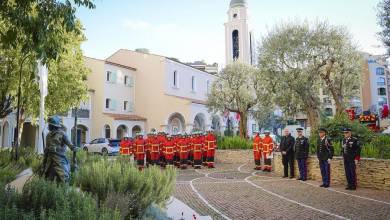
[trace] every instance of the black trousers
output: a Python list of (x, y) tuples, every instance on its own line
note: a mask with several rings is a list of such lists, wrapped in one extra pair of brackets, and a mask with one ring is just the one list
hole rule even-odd
[(353, 160), (349, 160), (344, 158), (344, 165), (346, 177), (348, 185), (348, 187), (356, 188), (357, 184), (356, 172), (356, 168), (355, 161)]
[(284, 176), (287, 177), (288, 175), (288, 171), (290, 168), (290, 177), (294, 177), (294, 155), (293, 153), (289, 153), (285, 155), (282, 155), (282, 161), (284, 169)]

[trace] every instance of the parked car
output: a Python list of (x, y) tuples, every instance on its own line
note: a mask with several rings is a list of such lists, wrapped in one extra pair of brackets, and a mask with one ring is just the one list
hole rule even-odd
[(118, 155), (120, 150), (120, 140), (116, 139), (100, 138), (94, 140), (89, 143), (84, 145), (83, 150), (92, 153), (99, 153), (103, 155)]

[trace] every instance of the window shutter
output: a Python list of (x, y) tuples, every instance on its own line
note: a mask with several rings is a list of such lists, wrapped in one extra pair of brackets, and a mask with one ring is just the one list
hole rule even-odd
[(128, 112), (133, 112), (134, 110), (134, 103), (133, 102), (129, 102), (128, 107)]
[(134, 80), (132, 76), (129, 76), (128, 79), (128, 85), (129, 87), (133, 87), (134, 85)]
[(111, 110), (116, 110), (117, 104), (116, 100), (111, 100), (112, 105), (110, 107)]
[(115, 71), (116, 72), (112, 72), (111, 75), (111, 80), (109, 80), (113, 83), (116, 83), (117, 79), (117, 72)]

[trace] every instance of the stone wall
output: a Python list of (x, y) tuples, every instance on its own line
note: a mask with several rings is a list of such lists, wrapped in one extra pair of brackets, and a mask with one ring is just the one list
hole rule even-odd
[[(373, 188), (383, 190), (390, 190), (390, 160), (385, 160), (366, 158), (362, 158), (360, 162), (358, 163), (356, 172), (358, 180), (358, 187)], [(331, 163), (331, 183), (338, 184), (342, 184), (346, 185), (346, 181), (345, 174), (342, 157), (334, 157)], [(317, 157), (311, 156), (308, 160), (308, 178), (314, 180), (321, 180), (321, 176), (318, 162)], [(280, 153), (274, 153), (274, 159), (273, 164), (274, 172), (279, 175), (283, 175), (282, 157)], [(295, 160), (295, 173), (296, 177), (299, 173), (297, 164)]]

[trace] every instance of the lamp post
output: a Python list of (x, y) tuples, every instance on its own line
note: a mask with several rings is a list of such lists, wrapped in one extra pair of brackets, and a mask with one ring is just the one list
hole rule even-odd
[[(78, 138), (77, 131), (77, 122), (78, 118), (77, 114), (78, 108), (76, 107), (73, 109), (74, 113), (74, 138), (73, 142), (75, 147), (78, 147), (77, 138)], [(73, 151), (72, 160), (73, 162), (71, 167), (71, 171), (73, 172), (77, 169), (76, 152), (77, 151)]]

